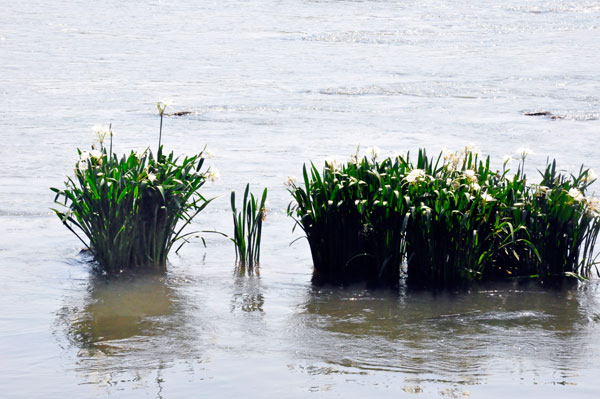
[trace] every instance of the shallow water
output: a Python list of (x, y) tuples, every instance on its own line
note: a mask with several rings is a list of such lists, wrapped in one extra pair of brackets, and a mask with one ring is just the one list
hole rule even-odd
[[(467, 1), (282, 1), (252, 2), (230, 1), (43, 2), (30, 0), (4, 6), (0, 18), (0, 199), (0, 396), (9, 398), (62, 397), (182, 397), (202, 393), (209, 397), (228, 395), (304, 397), (315, 391), (328, 396), (505, 397), (509, 395), (598, 397), (600, 297), (598, 282), (556, 291), (533, 287), (505, 286), (482, 288), (469, 293), (388, 292), (312, 287), (310, 253), (304, 240), (287, 245), (298, 236), (284, 210), (290, 199), (282, 183), (290, 175), (299, 175), (304, 162), (332, 157), (343, 159), (360, 147), (380, 146), (386, 154), (422, 147), (459, 149), (469, 141), (497, 159), (523, 145), (535, 150), (525, 164), (532, 177), (550, 155), (571, 172), (582, 163), (600, 170), (599, 121), (600, 7), (596, 1), (511, 1), (489, 4)], [(106, 281), (93, 275), (79, 243), (50, 212), (53, 197), (48, 187), (60, 187), (76, 162), (76, 147), (86, 148), (95, 141), (90, 125), (113, 123), (116, 151), (157, 145), (158, 119), (155, 102), (167, 98), (174, 99), (169, 111), (192, 111), (189, 116), (166, 119), (162, 143), (179, 153), (195, 153), (206, 145), (218, 156), (212, 160), (222, 179), (207, 189), (209, 195), (223, 195), (199, 217), (196, 228), (230, 231), (227, 193), (250, 182), (255, 188), (269, 186), (270, 211), (264, 234), (260, 275), (242, 275), (234, 270), (234, 248), (220, 236), (207, 236), (207, 249), (197, 241), (171, 257), (168, 276)], [(558, 118), (526, 116), (527, 112), (549, 112)]]

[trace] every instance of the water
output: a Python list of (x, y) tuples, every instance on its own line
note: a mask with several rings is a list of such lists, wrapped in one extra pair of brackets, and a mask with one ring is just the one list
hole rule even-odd
[[(305, 241), (289, 244), (297, 235), (284, 211), (290, 199), (282, 183), (290, 175), (299, 175), (303, 162), (346, 157), (360, 147), (380, 146), (386, 154), (425, 146), (432, 151), (473, 143), (497, 159), (525, 145), (536, 152), (526, 161), (531, 177), (550, 155), (566, 170), (575, 171), (581, 163), (600, 170), (599, 125), (600, 7), (596, 1), (507, 1), (491, 4), (469, 1), (224, 1), (48, 2), (28, 1), (3, 4), (0, 20), (0, 221), (0, 391), (5, 398), (68, 397), (183, 397), (202, 393), (209, 397), (228, 395), (304, 397), (313, 392), (328, 396), (505, 397), (509, 395), (598, 397), (599, 283), (557, 291), (515, 286), (486, 287), (470, 293), (375, 292), (311, 287), (311, 257)], [(163, 144), (178, 153), (195, 153), (206, 145), (218, 156), (212, 161), (222, 179), (207, 189), (208, 195), (223, 195), (200, 216), (195, 227), (230, 231), (227, 194), (249, 182), (256, 188), (269, 186), (270, 211), (265, 231), (261, 275), (241, 275), (234, 271), (234, 248), (220, 236), (208, 236), (206, 249), (197, 241), (171, 257), (168, 276), (109, 282), (93, 276), (77, 241), (50, 212), (53, 197), (48, 187), (60, 187), (76, 162), (76, 147), (86, 148), (95, 140), (90, 125), (113, 123), (117, 152), (157, 145), (158, 121), (155, 102), (167, 98), (174, 100), (169, 111), (192, 111), (189, 116), (166, 119)], [(523, 115), (544, 111), (558, 118)]]

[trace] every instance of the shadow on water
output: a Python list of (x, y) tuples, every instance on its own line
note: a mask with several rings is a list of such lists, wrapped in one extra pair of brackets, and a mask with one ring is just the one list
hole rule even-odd
[(430, 382), (466, 385), (480, 384), (491, 378), (512, 379), (516, 376), (525, 380), (556, 384), (570, 383), (578, 374), (578, 369), (589, 367), (589, 363), (597, 354), (591, 330), (598, 325), (599, 286), (596, 281), (578, 287), (549, 289), (534, 285), (497, 284), (478, 288), (468, 292), (437, 292), (394, 290), (380, 291), (346, 288), (309, 287), (294, 321), (298, 327), (296, 335), (299, 347), (304, 348), (298, 355), (303, 361), (310, 362), (319, 359), (325, 367), (313, 367), (311, 372), (325, 374), (332, 373), (365, 374), (385, 372), (403, 373), (406, 381), (418, 384), (414, 387), (418, 392), (420, 382)]
[[(180, 361), (202, 362), (199, 339), (201, 335), (192, 319), (194, 308), (188, 299), (179, 293), (179, 283), (168, 275), (143, 275), (134, 277), (109, 278), (98, 276), (90, 277), (85, 295), (69, 299), (59, 312), (57, 322), (60, 329), (64, 329), (69, 346), (78, 349), (76, 370), (84, 383), (110, 386), (120, 383), (130, 383), (141, 384), (141, 380), (155, 381), (160, 390), (162, 370)], [(147, 378), (156, 373), (156, 378)]]

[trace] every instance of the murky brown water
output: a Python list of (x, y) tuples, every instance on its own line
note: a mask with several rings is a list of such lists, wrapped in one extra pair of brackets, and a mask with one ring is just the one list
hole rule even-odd
[[(497, 286), (459, 293), (394, 292), (312, 287), (310, 250), (302, 239), (290, 247), (292, 222), (284, 213), (291, 198), (281, 182), (301, 173), (302, 163), (331, 156), (343, 159), (361, 147), (379, 146), (385, 154), (425, 147), (432, 152), (445, 148), (457, 149), (471, 141), (496, 160), (524, 145), (534, 150), (526, 165), (532, 177), (550, 155), (571, 172), (582, 163), (600, 170), (599, 122), (600, 8), (597, 1), (534, 0), (529, 2), (417, 1), (163, 1), (26, 1), (3, 4), (0, 16), (0, 360), (0, 398), (51, 398), (306, 397), (312, 394), (344, 398), (385, 397), (600, 397), (600, 288), (597, 280), (572, 289), (548, 290), (535, 286)], [(222, 195), (201, 214), (193, 228), (230, 232), (229, 190), (269, 187), (270, 210), (264, 231), (260, 276), (236, 273), (232, 244), (220, 236), (207, 236), (207, 249), (196, 241), (171, 258), (167, 276), (109, 280), (93, 276), (79, 243), (50, 212), (53, 196), (48, 187), (59, 187), (75, 165), (77, 147), (86, 148), (95, 140), (90, 125), (113, 123), (116, 152), (156, 145), (159, 122), (155, 103), (168, 97), (175, 101), (168, 111), (191, 111), (190, 116), (166, 119), (162, 142), (177, 153), (198, 153), (205, 145), (218, 156), (212, 162), (221, 172), (221, 181), (205, 188), (207, 197)], [(524, 116), (542, 111), (561, 118)]]
[[(2, 392), (8, 397), (176, 397), (194, 395), (201, 391), (208, 396), (228, 395), (302, 397), (314, 391), (333, 396), (363, 397), (367, 395), (433, 397), (504, 397), (511, 394), (544, 397), (572, 396), (593, 398), (597, 393), (596, 380), (600, 364), (600, 285), (596, 282), (553, 290), (533, 284), (508, 284), (477, 288), (467, 292), (428, 292), (400, 289), (371, 291), (360, 288), (312, 287), (308, 262), (299, 262), (292, 255), (306, 248), (266, 256), (259, 273), (236, 270), (229, 259), (219, 260), (220, 250), (191, 246), (183, 256), (173, 256), (167, 276), (143, 276), (107, 280), (89, 273), (85, 256), (77, 253), (77, 248), (57, 250), (50, 244), (39, 246), (39, 261), (28, 264), (26, 236), (32, 234), (29, 229), (15, 230), (15, 242), (4, 261), (1, 303)], [(51, 217), (33, 233), (41, 243), (68, 239), (67, 235), (52, 238), (41, 233), (54, 221)], [(269, 225), (275, 232), (284, 227), (276, 218)]]
[(56, 316), (54, 334), (64, 350), (77, 358), (70, 368), (77, 377), (78, 383), (106, 393), (121, 391), (133, 396), (151, 392), (164, 397), (189, 392), (197, 386), (213, 394), (224, 391), (243, 394), (249, 387), (257, 396), (260, 392), (302, 397), (312, 390), (355, 396), (377, 393), (386, 396), (417, 393), (455, 397), (484, 393), (486, 397), (499, 397), (516, 390), (523, 394), (593, 394), (596, 390), (594, 376), (600, 365), (599, 348), (595, 341), (598, 334), (600, 299), (598, 283), (592, 283), (573, 288), (549, 289), (532, 284), (509, 284), (478, 288), (468, 292), (429, 292), (397, 290), (370, 291), (359, 288), (312, 287), (308, 284), (285, 283), (283, 274), (262, 276), (229, 270), (224, 265), (193, 273), (177, 267), (166, 277), (148, 276), (114, 281), (91, 277), (79, 282), (83, 289), (65, 298)]

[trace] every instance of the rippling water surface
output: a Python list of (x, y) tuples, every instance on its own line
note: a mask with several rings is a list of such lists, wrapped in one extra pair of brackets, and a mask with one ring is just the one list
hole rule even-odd
[[(305, 242), (288, 245), (297, 236), (284, 212), (290, 198), (282, 183), (289, 175), (299, 175), (303, 162), (346, 157), (358, 147), (379, 146), (386, 154), (426, 147), (433, 151), (472, 143), (497, 159), (523, 145), (535, 150), (526, 164), (532, 177), (550, 155), (571, 172), (582, 163), (599, 170), (600, 98), (600, 6), (597, 1), (322, 1), (31, 1), (4, 4), (0, 16), (0, 131), (0, 396), (9, 398), (170, 397), (208, 396), (305, 397), (314, 393), (335, 397), (459, 397), (556, 396), (598, 397), (600, 294), (597, 282), (556, 291), (530, 286), (483, 287), (468, 293), (385, 292), (311, 286), (311, 257)], [(77, 241), (49, 211), (53, 198), (49, 186), (60, 187), (76, 161), (76, 147), (86, 148), (95, 141), (90, 125), (113, 123), (117, 152), (157, 145), (158, 125), (155, 101), (172, 98), (171, 111), (190, 111), (190, 115), (166, 119), (162, 143), (179, 153), (195, 153), (208, 144), (222, 179), (207, 189), (209, 195), (223, 195), (198, 218), (196, 228), (230, 230), (227, 193), (248, 183), (270, 187), (270, 211), (264, 237), (262, 266), (258, 274), (235, 270), (233, 247), (223, 238), (207, 236), (207, 249), (197, 241), (171, 257), (168, 276), (110, 280), (94, 277)], [(526, 116), (533, 112), (548, 112), (548, 116)]]

